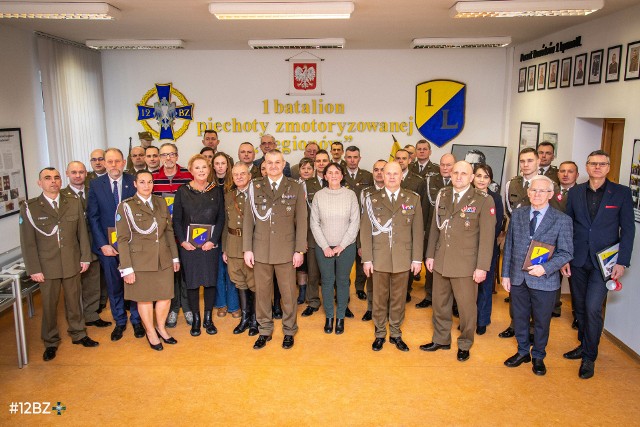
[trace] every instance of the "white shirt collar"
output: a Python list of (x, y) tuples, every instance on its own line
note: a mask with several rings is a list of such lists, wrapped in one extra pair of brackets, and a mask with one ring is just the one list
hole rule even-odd
[(454, 189), (453, 193), (454, 193), (455, 196), (456, 191), (459, 195), (459, 200), (462, 200), (463, 197), (470, 188), (471, 187), (470, 185), (466, 187), (466, 188), (459, 192)]
[(269, 176), (268, 179), (270, 187), (273, 187), (273, 183), (276, 182), (276, 185), (278, 189), (279, 187), (281, 182), (284, 176), (285, 175), (281, 175), (279, 179), (275, 181), (273, 181)]
[(149, 203), (149, 205), (153, 208), (152, 195), (150, 195), (148, 199), (146, 199), (141, 195), (138, 193), (136, 193), (137, 197), (144, 203)]
[(397, 202), (398, 198), (398, 195), (400, 191), (400, 188), (398, 188), (395, 192), (391, 192), (388, 188), (384, 187), (385, 189), (385, 191), (390, 200), (391, 200), (391, 196), (394, 195)]
[(60, 206), (60, 194), (58, 193), (57, 197), (54, 199), (52, 199), (48, 197), (43, 193), (43, 195), (50, 205), (55, 208), (53, 205), (53, 201), (54, 203), (55, 201), (59, 208)]

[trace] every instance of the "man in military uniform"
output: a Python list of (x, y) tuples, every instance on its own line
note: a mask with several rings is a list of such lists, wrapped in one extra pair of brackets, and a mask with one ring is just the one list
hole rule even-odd
[(314, 163), (315, 167), (315, 175), (304, 182), (304, 188), (306, 193), (307, 213), (307, 266), (308, 280), (306, 292), (306, 296), (307, 306), (301, 314), (302, 318), (310, 316), (319, 309), (320, 305), (319, 289), (320, 279), (320, 274), (314, 250), (316, 245), (315, 239), (309, 225), (310, 208), (315, 194), (327, 185), (324, 176), (324, 170), (330, 162), (329, 153), (324, 150), (319, 150), (316, 154)]
[(387, 320), (389, 324), (390, 341), (401, 351), (408, 351), (409, 347), (402, 340), (401, 326), (404, 321), (406, 285), (409, 275), (416, 274), (421, 270), (423, 249), (423, 219), (419, 196), (412, 191), (401, 188), (402, 168), (398, 162), (389, 162), (384, 168), (384, 189), (376, 191), (366, 197), (363, 208), (366, 213), (362, 215), (360, 234), (362, 249), (363, 270), (367, 276), (373, 276), (373, 319), (375, 327), (375, 339), (372, 345), (373, 351), (381, 351), (387, 334)]
[(135, 146), (130, 149), (129, 157), (131, 161), (131, 167), (124, 172), (134, 175), (138, 171), (147, 169), (146, 161), (146, 150), (141, 146)]
[(253, 270), (246, 265), (243, 258), (242, 236), (243, 218), (247, 196), (246, 192), (251, 180), (247, 163), (239, 162), (232, 167), (232, 174), (235, 186), (225, 196), (225, 223), (222, 234), (222, 242), (223, 260), (227, 263), (229, 276), (238, 289), (241, 309), (241, 320), (232, 333), (240, 334), (249, 328), (249, 337), (259, 334), (255, 309), (255, 283)]
[(217, 152), (217, 148), (220, 142), (218, 138), (218, 134), (215, 130), (211, 129), (204, 130), (202, 142), (203, 146), (212, 148), (214, 151), (214, 153)]
[[(316, 142), (312, 141), (307, 143), (303, 152), (303, 158), (308, 158), (315, 161), (315, 157), (320, 148)], [(296, 164), (291, 167), (291, 177), (297, 180), (300, 178), (300, 173), (299, 171), (300, 165)]]
[(68, 323), (68, 331), (72, 338), (72, 342), (86, 347), (94, 347), (99, 344), (87, 336), (81, 307), (81, 284), (80, 275), (86, 271), (89, 266), (91, 258), (91, 250), (84, 213), (80, 201), (74, 197), (68, 197), (60, 193), (61, 179), (59, 172), (54, 168), (46, 168), (40, 171), (38, 185), (42, 190), (42, 194), (21, 204), (19, 222), (21, 246), (27, 273), (34, 282), (40, 283), (40, 287), (43, 313), (41, 335), (46, 348), (43, 357), (44, 362), (54, 359), (61, 340), (57, 324), (57, 310), (61, 287), (64, 293), (66, 318)]
[(429, 142), (423, 139), (416, 142), (416, 161), (411, 163), (408, 169), (424, 178), (428, 176), (439, 174), (439, 165), (430, 161), (431, 149)]
[[(260, 139), (260, 148), (263, 153), (263, 157), (260, 158), (253, 161), (253, 164), (260, 169), (263, 162), (264, 162), (266, 154), (269, 152), (277, 149), (276, 141), (274, 136), (269, 134), (263, 134)], [(291, 177), (291, 172), (289, 163), (285, 161), (284, 171), (283, 172), (285, 177)]]
[(245, 164), (247, 166), (250, 176), (250, 180), (261, 176), (260, 167), (254, 164), (255, 154), (255, 149), (252, 143), (248, 142), (244, 142), (239, 145), (238, 151), (238, 158), (240, 162)]
[(87, 183), (98, 177), (102, 176), (107, 173), (106, 168), (104, 156), (105, 154), (104, 150), (100, 149), (96, 149), (91, 152), (90, 157), (90, 163), (93, 171), (87, 173)]
[(285, 164), (284, 155), (278, 150), (270, 150), (264, 157), (268, 176), (255, 179), (251, 184), (248, 191), (249, 200), (245, 205), (243, 228), (243, 247), (245, 264), (254, 269), (256, 289), (256, 310), (260, 334), (254, 345), (254, 349), (262, 349), (271, 338), (273, 331), (272, 309), (273, 287), (273, 276), (275, 272), (283, 303), (283, 326), (284, 338), (282, 346), (287, 350), (294, 346), (294, 336), (297, 330), (296, 268), (302, 264), (307, 244), (307, 210), (303, 186), (294, 180), (283, 175)]
[(336, 141), (331, 144), (331, 162), (334, 162), (339, 164), (344, 167), (346, 167), (346, 162), (342, 158), (342, 157), (344, 153), (344, 148), (342, 142)]
[[(346, 162), (346, 169), (344, 179), (347, 187), (353, 190), (356, 194), (359, 201), (363, 189), (373, 185), (373, 177), (370, 171), (359, 168), (359, 164), (361, 160), (360, 149), (356, 146), (349, 146), (346, 150), (345, 158)], [(366, 277), (362, 268), (362, 263), (360, 255), (356, 253), (355, 262), (355, 273), (356, 271), (355, 283), (356, 295), (361, 300), (365, 300), (368, 298), (364, 292)]]
[(538, 146), (537, 151), (540, 161), (538, 171), (539, 175), (544, 175), (548, 177), (553, 180), (557, 184), (559, 184), (558, 169), (556, 166), (551, 165), (551, 164), (555, 157), (554, 152), (554, 147), (552, 143), (547, 141), (542, 141)]
[(146, 131), (144, 132), (138, 132), (139, 141), (142, 148), (146, 150), (147, 147), (151, 146), (154, 140), (153, 141), (153, 136), (150, 132)]
[[(81, 274), (81, 278), (82, 290), (81, 295), (85, 326), (107, 327), (113, 323), (101, 319), (98, 312), (100, 303), (100, 264), (97, 256), (91, 251), (91, 261), (87, 270)], [(86, 185), (86, 168), (82, 162), (77, 161), (73, 161), (68, 164), (66, 171), (66, 175), (69, 181), (69, 185), (60, 191), (63, 195), (69, 198), (76, 198), (80, 201), (83, 212), (86, 211), (86, 199), (88, 195), (88, 188)], [(89, 237), (91, 243), (91, 235), (89, 230)], [(87, 230), (89, 225), (87, 220)]]
[[(517, 175), (507, 182), (505, 186), (505, 214), (510, 218), (512, 211), (517, 208), (525, 206), (530, 206), (530, 200), (527, 192), (531, 178), (540, 174), (540, 159), (537, 151), (531, 147), (526, 147), (519, 152), (519, 166), (521, 175)], [(554, 196), (550, 200), (549, 204), (554, 208), (563, 211), (561, 206), (562, 198), (562, 194), (558, 185), (554, 183)], [(499, 337), (504, 338), (509, 338), (515, 336), (515, 332), (513, 328), (513, 319), (510, 324), (504, 331), (499, 333)], [(512, 310), (510, 306), (510, 316), (512, 319)], [(505, 230), (507, 225), (507, 221), (505, 221)]]
[(446, 187), (439, 192), (435, 207), (434, 220), (432, 221), (426, 254), (426, 268), (434, 274), (433, 293), (433, 321), (434, 329), (432, 342), (419, 347), (425, 351), (435, 351), (441, 349), (450, 349), (451, 343), (452, 309), (453, 297), (457, 300), (459, 312), (461, 333), (458, 340), (457, 360), (465, 361), (469, 358), (476, 328), (478, 284), (483, 282), (490, 267), (495, 235), (495, 207), (493, 199), (483, 192), (472, 187), (473, 171), (471, 166), (466, 160), (455, 163), (452, 173), (452, 188)]
[[(360, 197), (361, 217), (365, 214), (363, 207), (364, 201), (367, 197), (375, 192), (384, 188), (384, 167), (388, 162), (384, 160), (379, 160), (374, 163), (372, 176), (374, 181), (373, 185), (362, 190)], [(362, 321), (372, 321), (373, 299), (373, 276), (366, 276), (366, 288), (367, 310), (363, 316)], [(362, 250), (359, 235), (356, 242), (358, 248), (357, 252), (361, 262), (362, 256)]]

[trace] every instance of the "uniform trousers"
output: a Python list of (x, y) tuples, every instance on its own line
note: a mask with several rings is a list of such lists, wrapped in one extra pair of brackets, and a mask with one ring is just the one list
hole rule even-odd
[[(102, 266), (107, 286), (110, 307), (113, 318), (117, 326), (125, 326), (127, 322), (127, 315), (124, 306), (124, 284), (118, 269), (119, 257), (109, 256), (98, 254), (100, 262)], [(142, 322), (138, 312), (136, 302), (131, 302), (130, 307), (130, 320), (132, 324), (137, 324)]]
[(320, 273), (315, 251), (315, 248), (309, 247), (306, 254), (307, 258), (307, 268), (308, 280), (306, 292), (306, 299), (308, 306), (317, 309), (320, 307)]
[(401, 326), (405, 318), (406, 295), (406, 290), (407, 282), (410, 271), (396, 273), (382, 272), (373, 270), (373, 304), (372, 317), (375, 328), (375, 338), (385, 338), (387, 334), (387, 322), (389, 325), (389, 334), (391, 338), (402, 337)]
[[(527, 355), (531, 351), (531, 357), (543, 360), (546, 355), (545, 349), (548, 342), (551, 318), (554, 307), (556, 291), (548, 291), (532, 289), (528, 287), (526, 281), (518, 286), (512, 286), (510, 296), (514, 315), (513, 319), (515, 334), (518, 345), (518, 353), (522, 355)], [(530, 333), (529, 328), (531, 315), (534, 320), (534, 340), (532, 344), (530, 341)]]
[(597, 359), (599, 343), (603, 328), (604, 323), (602, 309), (608, 290), (598, 267), (593, 266), (592, 262), (588, 261), (583, 267), (577, 267), (571, 266), (572, 279), (570, 283), (572, 298), (575, 303), (574, 307), (576, 318), (578, 322), (578, 338), (581, 342), (583, 359), (587, 359), (593, 361)]
[(244, 290), (249, 290), (255, 292), (255, 288), (254, 273), (252, 269), (248, 267), (242, 258), (228, 257), (227, 268), (231, 280), (235, 285), (237, 289)]
[(366, 283), (367, 305), (367, 311), (372, 311), (373, 309), (373, 275), (366, 279)]
[(432, 318), (434, 327), (433, 342), (438, 344), (445, 345), (451, 344), (452, 311), (453, 300), (454, 296), (458, 306), (461, 333), (457, 341), (458, 349), (468, 351), (474, 342), (477, 317), (477, 302), (478, 285), (473, 280), (472, 276), (451, 278), (443, 276), (438, 272), (434, 270), (433, 294), (432, 292), (433, 314)]
[(255, 261), (254, 270), (256, 301), (256, 315), (259, 326), (259, 331), (260, 335), (272, 336), (274, 325), (272, 317), (272, 302), (274, 290), (274, 285), (273, 281), (274, 271), (277, 278), (277, 283), (281, 296), (281, 301), (283, 313), (282, 323), (284, 335), (295, 335), (298, 329), (297, 322), (297, 296), (296, 271), (291, 262), (280, 264), (266, 264)]
[(101, 296), (100, 279), (101, 273), (100, 264), (98, 260), (91, 262), (87, 270), (81, 274), (81, 298), (83, 310), (84, 322), (92, 322), (99, 319), (99, 315), (97, 311), (99, 308)]
[(60, 296), (60, 291), (62, 287), (64, 293), (65, 313), (68, 326), (67, 330), (74, 341), (80, 340), (86, 336), (86, 331), (82, 312), (81, 297), (81, 281), (79, 273), (71, 277), (67, 278), (46, 279), (40, 286), (43, 314), (41, 332), (41, 336), (46, 347), (58, 347), (61, 340), (57, 323), (57, 309)]

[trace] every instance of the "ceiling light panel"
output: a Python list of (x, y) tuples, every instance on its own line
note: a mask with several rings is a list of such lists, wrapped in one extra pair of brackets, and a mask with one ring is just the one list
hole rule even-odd
[(248, 43), (251, 49), (337, 49), (344, 48), (345, 44), (345, 39), (341, 38), (328, 38), (326, 39), (283, 39), (261, 40), (249, 40)]
[(411, 48), (416, 49), (452, 48), (499, 48), (507, 46), (511, 43), (511, 37), (484, 37), (482, 38), (426, 38), (414, 39), (410, 45)]
[(120, 39), (118, 40), (87, 40), (85, 44), (91, 48), (99, 50), (144, 50), (183, 49), (183, 40), (148, 40)]
[(120, 18), (120, 10), (106, 3), (58, 3), (46, 2), (42, 3), (36, 2), (0, 2), (0, 18), (50, 19), (79, 19), (102, 20), (110, 20)]
[(217, 2), (209, 4), (209, 12), (214, 15), (220, 20), (276, 19), (349, 19), (354, 9), (354, 2), (329, 2), (269, 3), (247, 2)]
[(604, 5), (604, 0), (543, 0), (539, 1), (521, 0), (513, 0), (511, 1), (479, 1), (457, 2), (450, 10), (450, 15), (455, 18), (511, 17), (530, 17), (553, 16), (582, 16), (587, 15), (601, 9)]

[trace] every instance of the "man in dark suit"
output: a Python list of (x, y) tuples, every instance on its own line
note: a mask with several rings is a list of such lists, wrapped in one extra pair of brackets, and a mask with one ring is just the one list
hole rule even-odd
[[(504, 260), (502, 270), (502, 285), (506, 291), (510, 292), (515, 333), (518, 344), (518, 351), (503, 363), (509, 367), (516, 367), (533, 359), (533, 372), (537, 375), (544, 375), (546, 371), (544, 360), (548, 340), (551, 317), (554, 307), (556, 293), (560, 286), (560, 268), (571, 260), (573, 251), (571, 219), (559, 211), (549, 206), (549, 201), (554, 195), (554, 184), (550, 178), (541, 175), (532, 178), (528, 190), (531, 205), (519, 208), (513, 211), (504, 246)], [(531, 260), (533, 264), (523, 271), (523, 265), (527, 260), (528, 252), (532, 241), (541, 242), (555, 247), (550, 259), (541, 255), (539, 260)], [(534, 342), (530, 343), (529, 324), (530, 316), (535, 320)]]
[[(98, 312), (100, 304), (101, 290), (100, 276), (101, 272), (100, 266), (97, 255), (91, 252), (91, 261), (87, 270), (81, 274), (81, 281), (82, 287), (81, 298), (83, 307), (84, 321), (87, 326), (106, 327), (110, 326), (111, 322), (105, 321), (100, 318)], [(86, 177), (87, 171), (83, 163), (78, 161), (73, 161), (68, 164), (66, 171), (66, 175), (69, 180), (69, 185), (60, 192), (66, 196), (78, 199), (82, 205), (83, 214), (86, 210), (87, 187)], [(91, 243), (91, 236), (89, 232), (89, 240)], [(89, 230), (88, 221), (86, 222)]]
[(619, 242), (619, 250), (617, 260), (611, 275), (612, 280), (618, 280), (630, 264), (635, 232), (633, 205), (631, 190), (627, 187), (608, 181), (607, 176), (610, 169), (610, 159), (608, 154), (600, 149), (588, 155), (586, 166), (590, 181), (578, 185), (569, 192), (566, 214), (572, 218), (574, 233), (573, 242), (575, 251), (571, 263), (564, 266), (562, 272), (566, 276), (572, 276), (571, 287), (578, 324), (578, 338), (581, 342), (580, 346), (564, 354), (566, 359), (583, 359), (579, 371), (579, 377), (585, 379), (591, 378), (594, 374), (594, 367), (603, 326), (602, 306), (607, 294), (607, 289), (598, 266), (597, 253)]
[[(116, 325), (111, 335), (112, 342), (122, 338), (123, 332), (126, 328), (127, 317), (124, 305), (124, 285), (118, 269), (119, 260), (117, 250), (110, 244), (109, 228), (115, 227), (116, 208), (120, 201), (135, 195), (136, 190), (133, 184), (133, 176), (123, 173), (125, 162), (122, 152), (116, 148), (109, 148), (104, 153), (107, 173), (91, 182), (87, 204), (87, 214), (93, 239), (92, 249), (98, 256), (104, 272), (107, 285), (111, 312)], [(145, 337), (145, 331), (138, 313), (136, 302), (131, 302), (130, 307), (131, 315), (130, 319), (134, 329), (134, 335), (138, 338)]]
[(34, 282), (40, 283), (43, 315), (41, 333), (46, 348), (43, 357), (44, 362), (54, 359), (61, 340), (57, 324), (57, 310), (61, 288), (63, 290), (65, 301), (65, 313), (68, 324), (68, 331), (74, 343), (93, 348), (99, 344), (87, 336), (82, 316), (80, 275), (88, 269), (90, 258), (90, 246), (82, 206), (75, 197), (67, 197), (60, 193), (61, 180), (59, 172), (54, 168), (49, 167), (42, 170), (39, 175), (38, 184), (42, 189), (42, 194), (21, 204), (19, 222), (21, 246), (27, 273)]

